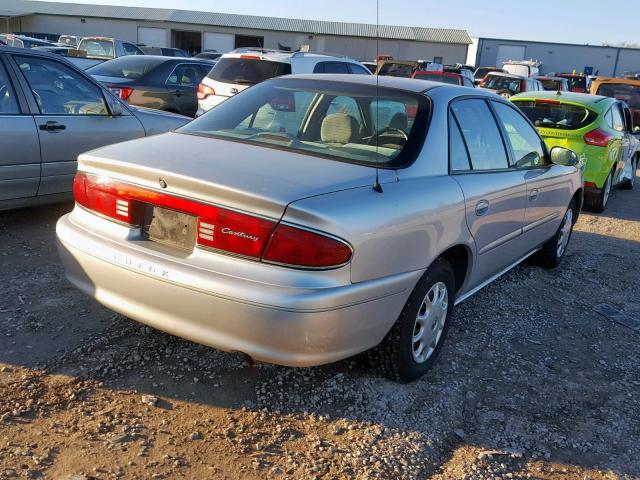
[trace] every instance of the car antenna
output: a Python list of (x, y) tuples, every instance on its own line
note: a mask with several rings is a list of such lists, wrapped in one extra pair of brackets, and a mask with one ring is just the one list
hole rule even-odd
[[(379, 76), (376, 71), (376, 120), (374, 128), (376, 130), (374, 133), (376, 140), (375, 144), (376, 150), (376, 169), (375, 182), (373, 186), (373, 190), (378, 193), (383, 193), (382, 187), (379, 181), (379, 169), (378, 165), (379, 153), (379, 137), (377, 134), (379, 123)], [(376, 0), (376, 63), (380, 55), (379, 50), (379, 0)]]

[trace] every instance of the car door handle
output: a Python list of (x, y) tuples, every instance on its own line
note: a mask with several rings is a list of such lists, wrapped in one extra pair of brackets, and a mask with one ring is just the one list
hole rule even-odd
[(538, 189), (534, 189), (529, 192), (529, 200), (531, 201), (535, 201), (538, 197), (539, 193)]
[(66, 129), (66, 126), (55, 121), (48, 121), (44, 124), (40, 124), (38, 129), (45, 131), (53, 131), (62, 130)]
[(184, 92), (183, 92), (179, 90), (175, 90), (173, 93), (175, 94), (173, 95), (180, 96), (184, 95)]
[(482, 216), (486, 214), (489, 210), (490, 205), (488, 201), (484, 200), (482, 200), (476, 204), (475, 212), (477, 216)]

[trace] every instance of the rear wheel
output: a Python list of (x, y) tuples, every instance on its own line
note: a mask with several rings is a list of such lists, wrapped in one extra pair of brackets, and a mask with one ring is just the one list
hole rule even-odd
[(634, 185), (635, 185), (636, 175), (636, 171), (638, 167), (639, 158), (635, 157), (631, 162), (631, 177), (630, 179), (625, 181), (621, 186), (621, 188), (629, 190), (633, 189)]
[(573, 227), (577, 218), (577, 206), (575, 198), (571, 200), (562, 221), (555, 235), (543, 245), (533, 258), (537, 264), (545, 268), (555, 268), (560, 264), (568, 246), (571, 236)]
[(589, 195), (585, 195), (585, 207), (589, 210), (598, 213), (602, 213), (605, 209), (608, 203), (611, 191), (612, 183), (612, 172), (610, 172), (606, 179), (602, 189), (598, 194)]
[(455, 282), (453, 269), (447, 261), (439, 258), (429, 267), (412, 292), (396, 322), (381, 343), (369, 352), (370, 363), (391, 379), (405, 383), (410, 382), (424, 375), (436, 360), (449, 327), (454, 307)]

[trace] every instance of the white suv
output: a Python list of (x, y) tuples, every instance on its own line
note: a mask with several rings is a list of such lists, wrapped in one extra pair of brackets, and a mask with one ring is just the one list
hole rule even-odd
[(201, 115), (230, 97), (253, 85), (274, 77), (290, 74), (313, 73), (358, 74), (371, 75), (370, 71), (360, 63), (347, 57), (334, 56), (321, 53), (293, 52), (285, 52), (261, 49), (242, 48), (226, 54), (222, 55), (210, 72), (202, 81), (197, 89), (198, 105), (197, 116)]

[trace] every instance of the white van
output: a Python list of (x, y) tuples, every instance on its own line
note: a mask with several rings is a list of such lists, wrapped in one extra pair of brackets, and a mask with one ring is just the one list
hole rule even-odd
[(508, 61), (503, 64), (503, 68), (506, 72), (514, 75), (518, 75), (523, 76), (528, 78), (532, 78), (536, 77), (540, 75), (540, 67), (542, 63), (538, 61), (533, 60), (523, 61)]

